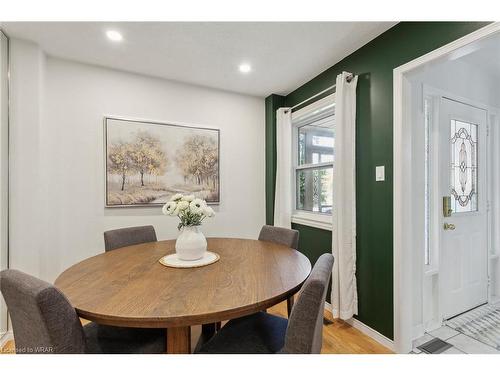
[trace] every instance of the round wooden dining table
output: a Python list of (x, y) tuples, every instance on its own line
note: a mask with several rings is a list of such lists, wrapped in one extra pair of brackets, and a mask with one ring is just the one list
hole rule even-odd
[(219, 254), (220, 258), (216, 263), (196, 268), (170, 268), (159, 263), (159, 258), (175, 252), (175, 240), (152, 242), (117, 249), (83, 260), (64, 271), (54, 283), (68, 298), (80, 317), (101, 324), (125, 327), (166, 328), (167, 353), (191, 353), (191, 326), (200, 325), (209, 326), (227, 320), (251, 314), (265, 309), (285, 300), (297, 292), (311, 271), (311, 263), (303, 254), (285, 246), (263, 241), (229, 238), (207, 238), (208, 250)]

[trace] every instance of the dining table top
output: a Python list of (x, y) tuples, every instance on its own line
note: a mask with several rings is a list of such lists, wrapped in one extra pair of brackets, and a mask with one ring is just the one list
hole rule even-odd
[(102, 324), (127, 327), (160, 328), (183, 327), (223, 321), (261, 311), (286, 299), (297, 292), (311, 271), (311, 265), (307, 257), (301, 253), (285, 246), (266, 241), (232, 238), (207, 238), (208, 250), (216, 253), (221, 257), (216, 263), (196, 268), (171, 268), (160, 264), (159, 259), (175, 252), (175, 240), (153, 242), (130, 246), (106, 252), (86, 259), (65, 270), (54, 283), (68, 298), (80, 317)]

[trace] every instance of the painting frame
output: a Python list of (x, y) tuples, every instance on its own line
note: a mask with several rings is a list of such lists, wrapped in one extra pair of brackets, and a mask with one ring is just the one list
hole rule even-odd
[(115, 208), (136, 208), (159, 207), (164, 205), (164, 203), (143, 203), (121, 204), (109, 204), (109, 183), (108, 178), (109, 174), (108, 157), (108, 121), (113, 120), (127, 122), (135, 124), (139, 124), (140, 123), (150, 125), (176, 127), (181, 128), (216, 132), (217, 140), (216, 144), (217, 146), (217, 200), (213, 201), (207, 201), (207, 205), (219, 205), (221, 202), (221, 192), (220, 157), (221, 151), (220, 132), (220, 128), (198, 124), (194, 124), (172, 121), (167, 122), (163, 121), (139, 118), (111, 115), (103, 115), (103, 145), (104, 177), (104, 207), (112, 209)]

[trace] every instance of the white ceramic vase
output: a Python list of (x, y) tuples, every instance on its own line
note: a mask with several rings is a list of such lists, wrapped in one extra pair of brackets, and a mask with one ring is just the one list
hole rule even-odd
[(190, 261), (199, 259), (203, 257), (207, 249), (207, 243), (206, 239), (199, 226), (186, 226), (181, 229), (179, 236), (176, 241), (175, 247), (178, 258), (182, 260)]

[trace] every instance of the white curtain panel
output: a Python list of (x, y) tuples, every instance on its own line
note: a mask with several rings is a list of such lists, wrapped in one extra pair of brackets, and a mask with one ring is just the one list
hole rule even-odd
[(356, 234), (355, 147), (356, 88), (358, 76), (353, 77), (348, 83), (348, 77), (352, 77), (351, 73), (344, 72), (336, 77), (336, 87), (335, 130), (335, 159), (333, 177), (333, 208), (332, 249), (335, 259), (332, 277), (332, 292), (331, 299), (333, 317), (345, 320), (358, 313), (358, 303), (355, 270), (356, 272)]
[(290, 108), (279, 108), (277, 111), (276, 139), (277, 148), (276, 152), (277, 156), (277, 163), (275, 193), (274, 220), (274, 225), (286, 228), (291, 228), (292, 202), (292, 193), (291, 189), (292, 183), (292, 112)]

